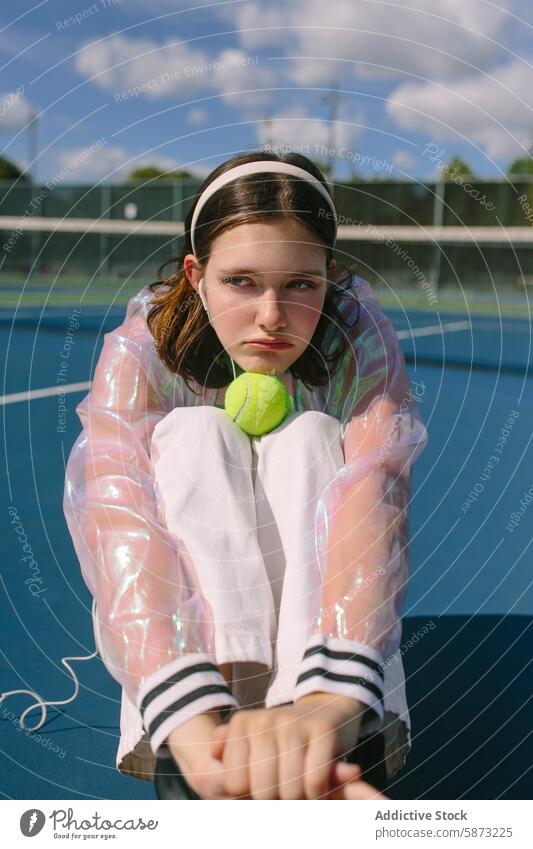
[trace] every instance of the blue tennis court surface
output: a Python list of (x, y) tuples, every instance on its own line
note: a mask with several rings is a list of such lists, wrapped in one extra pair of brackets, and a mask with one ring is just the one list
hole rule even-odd
[[(414, 467), (411, 521), (411, 581), (405, 607), (402, 647), (414, 744), (406, 766), (393, 780), (387, 794), (396, 799), (530, 798), (533, 790), (531, 728), (533, 613), (531, 530), (533, 519), (533, 476), (531, 454), (533, 395), (526, 371), (530, 364), (531, 326), (525, 318), (422, 313), (387, 310), (404, 345), (411, 380), (417, 383), (420, 408), (429, 432), (429, 445)], [(60, 365), (68, 310), (55, 308), (37, 330), (36, 311), (21, 312), (13, 329), (0, 313), (0, 342), (6, 365), (3, 386), (4, 461), (8, 484), (2, 488), (5, 522), (1, 598), (2, 647), (1, 662), (2, 690), (30, 688), (46, 699), (66, 699), (73, 693), (73, 683), (60, 657), (90, 654), (94, 649), (90, 611), (91, 597), (83, 582), (62, 511), (64, 464), (81, 426), (74, 409), (88, 389), (77, 389), (66, 396), (65, 431), (60, 433), (56, 376)], [(151, 783), (123, 776), (114, 768), (119, 736), (120, 689), (98, 658), (74, 665), (81, 682), (77, 699), (59, 710), (50, 707), (45, 725), (33, 736), (20, 730), (16, 720), (32, 700), (22, 694), (0, 703), (2, 764), (0, 790), (8, 798), (57, 799), (155, 798)], [(85, 384), (91, 379), (105, 333), (120, 323), (122, 308), (109, 314), (94, 307), (83, 309), (70, 351), (67, 384)], [(9, 508), (15, 508), (40, 571), (39, 595), (32, 594), (18, 536), (10, 524)], [(25, 398), (17, 394), (41, 389), (51, 392)], [(26, 718), (30, 726), (39, 720), (38, 709)]]
[(428, 315), (423, 312), (404, 314), (397, 311), (388, 311), (401, 338), (406, 356), (415, 363), (439, 362), (450, 367), (459, 366), (474, 369), (491, 369), (514, 372), (520, 375), (531, 372), (532, 348), (532, 327), (530, 319), (508, 316), (458, 315), (454, 313), (439, 313), (438, 321), (428, 320)]

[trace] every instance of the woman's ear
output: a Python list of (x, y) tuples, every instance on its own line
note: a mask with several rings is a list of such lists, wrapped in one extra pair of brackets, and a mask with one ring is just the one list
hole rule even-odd
[(192, 253), (189, 253), (184, 257), (183, 266), (186, 277), (192, 286), (198, 291), (198, 285), (203, 273), (201, 267)]

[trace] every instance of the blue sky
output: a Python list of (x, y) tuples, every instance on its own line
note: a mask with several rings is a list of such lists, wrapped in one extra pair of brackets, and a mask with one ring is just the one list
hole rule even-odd
[[(150, 164), (164, 168), (185, 168), (202, 177), (236, 152), (270, 145), (302, 152), (334, 164), (334, 179), (347, 179), (355, 169), (365, 177), (434, 178), (440, 165), (456, 154), (465, 158), (480, 177), (500, 177), (512, 159), (525, 155), (533, 140), (533, 8), (523, 0), (395, 0), (234, 0), (210, 4), (191, 0), (54, 0), (30, 3), (25, 0), (0, 13), (0, 141), (4, 155), (26, 169), (31, 148), (27, 124), (37, 111), (37, 180), (44, 182), (63, 172), (69, 183), (121, 182), (133, 167)], [(333, 125), (329, 93), (337, 85), (340, 92)]]

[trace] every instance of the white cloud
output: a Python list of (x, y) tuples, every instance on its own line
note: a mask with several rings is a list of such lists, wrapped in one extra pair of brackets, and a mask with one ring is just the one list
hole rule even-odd
[(135, 154), (121, 146), (109, 146), (103, 145), (91, 151), (88, 147), (64, 150), (57, 154), (58, 173), (64, 171), (66, 181), (76, 182), (95, 181), (102, 179), (111, 182), (117, 182), (126, 181), (132, 170), (147, 166), (154, 166), (162, 170), (187, 170), (192, 173), (203, 178), (205, 169), (184, 164), (173, 158), (163, 155), (158, 152), (152, 153)]
[(23, 94), (16, 90), (0, 93), (0, 131), (4, 132), (9, 131), (15, 131), (24, 128), (28, 123), (37, 110), (26, 99)]
[(462, 135), (467, 139), (483, 147), (491, 157), (498, 158), (523, 155), (524, 151), (520, 145), (527, 136), (533, 122), (532, 56), (529, 66), (522, 60), (516, 60), (493, 71), (491, 75), (476, 75), (456, 83), (451, 87), (429, 83), (404, 83), (391, 94), (385, 110), (402, 128), (431, 135), (436, 142), (443, 142), (449, 139), (460, 141)]
[(338, 159), (349, 158), (345, 152), (352, 150), (360, 133), (359, 127), (350, 125), (362, 123), (362, 115), (358, 114), (332, 124), (324, 120), (311, 117), (304, 106), (289, 106), (280, 111), (267, 122), (263, 122), (257, 125), (258, 140), (261, 144), (288, 148), (308, 156), (312, 159), (328, 160), (328, 151), (332, 146)]
[(272, 100), (271, 92), (240, 93), (244, 90), (274, 86), (274, 76), (270, 68), (257, 57), (235, 49), (225, 49), (212, 59), (206, 53), (168, 39), (163, 44), (151, 39), (131, 39), (119, 34), (101, 41), (85, 43), (76, 58), (76, 68), (80, 74), (88, 78), (94, 78), (93, 82), (104, 90), (113, 92), (117, 103), (139, 95), (153, 100), (169, 97), (183, 96), (190, 97), (202, 91), (209, 90), (219, 92), (226, 103), (235, 106), (260, 106)]
[(216, 89), (221, 92), (223, 100), (230, 106), (259, 107), (272, 102), (272, 91), (261, 91), (262, 88), (274, 88), (276, 83), (273, 71), (259, 56), (248, 54), (240, 50), (230, 49), (224, 49), (217, 58), (217, 63), (221, 66), (213, 79), (213, 84)]
[[(216, 0), (151, 0), (150, 5), (150, 17), (153, 15), (162, 15), (179, 11), (182, 12), (192, 10), (199, 6), (203, 15), (212, 14), (216, 11), (219, 4)], [(124, 0), (119, 8), (126, 13), (141, 13), (145, 21), (147, 16), (147, 9), (146, 0)], [(177, 16), (177, 20), (183, 19), (183, 13)], [(221, 0), (221, 4), (225, 1)]]
[(316, 85), (331, 84), (345, 75), (345, 66), (338, 62), (324, 58), (317, 59), (304, 57), (284, 62), (283, 66), (289, 82), (306, 88)]
[(169, 39), (162, 44), (150, 39), (131, 39), (121, 35), (115, 35), (97, 42), (88, 42), (83, 45), (75, 60), (76, 69), (82, 76), (93, 79), (94, 84), (107, 91), (123, 93), (138, 87), (143, 87), (140, 93), (148, 98), (156, 99), (176, 93), (190, 94), (201, 89), (206, 84), (202, 79), (203, 73), (195, 73), (195, 69), (207, 62), (204, 53)]
[(392, 163), (399, 169), (410, 172), (417, 166), (418, 162), (417, 158), (409, 151), (405, 150), (398, 150), (392, 155), (391, 159)]
[(112, 182), (117, 182), (126, 178), (128, 173), (135, 167), (139, 167), (137, 161), (131, 163), (131, 155), (121, 146), (107, 146), (103, 145), (91, 152), (85, 147), (81, 147), (62, 150), (57, 154), (58, 172), (68, 171), (69, 175), (67, 179), (73, 181), (97, 180), (104, 178)]
[(196, 125), (202, 125), (207, 123), (209, 115), (207, 110), (202, 107), (194, 107), (188, 111), (187, 116), (189, 123)]
[[(331, 79), (331, 73), (344, 74), (347, 60), (359, 76), (374, 78), (397, 78), (406, 74), (415, 74), (434, 79), (457, 79), (471, 73), (471, 65), (487, 68), (496, 61), (500, 47), (494, 42), (502, 36), (507, 22), (505, 0), (497, 6), (478, 0), (431, 0), (397, 0), (393, 2), (369, 2), (365, 0), (310, 0), (275, 0), (265, 9), (263, 0), (228, 6), (226, 14), (233, 15), (240, 30), (241, 45), (246, 49), (254, 50), (260, 47), (276, 47), (288, 55), (298, 55), (287, 69), (291, 79), (303, 85)], [(370, 64), (356, 64), (356, 60)]]

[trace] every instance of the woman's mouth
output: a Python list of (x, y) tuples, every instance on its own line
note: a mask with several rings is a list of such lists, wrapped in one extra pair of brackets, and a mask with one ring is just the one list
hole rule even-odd
[(256, 342), (252, 341), (247, 343), (249, 345), (255, 347), (259, 349), (270, 350), (279, 350), (286, 349), (292, 347), (292, 343), (280, 342), (269, 342), (271, 343)]

